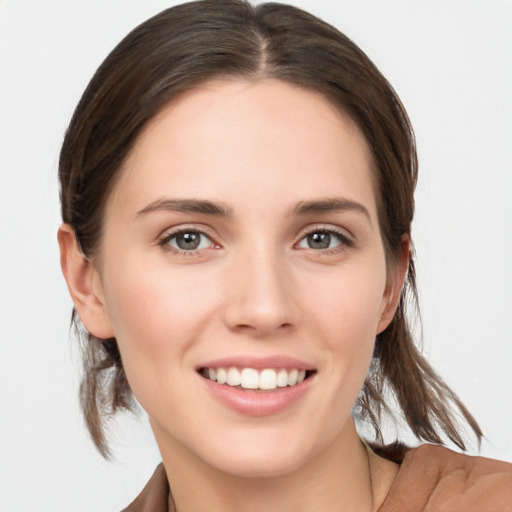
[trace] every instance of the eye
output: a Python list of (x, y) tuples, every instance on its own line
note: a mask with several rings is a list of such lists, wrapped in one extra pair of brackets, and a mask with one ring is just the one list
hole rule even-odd
[(309, 233), (301, 239), (297, 245), (298, 248), (303, 249), (323, 250), (334, 249), (340, 246), (352, 246), (351, 241), (344, 235), (333, 230), (327, 230), (316, 230)]
[(177, 251), (184, 252), (189, 252), (208, 248), (214, 245), (211, 239), (205, 234), (197, 230), (187, 229), (189, 230), (182, 230), (169, 234), (162, 239), (161, 245), (165, 245)]

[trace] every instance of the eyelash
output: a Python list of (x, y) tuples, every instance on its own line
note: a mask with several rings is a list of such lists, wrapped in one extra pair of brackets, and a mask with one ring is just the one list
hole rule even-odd
[[(309, 236), (316, 234), (326, 234), (336, 237), (340, 244), (332, 248), (319, 249), (303, 248), (319, 254), (331, 254), (336, 253), (345, 249), (354, 247), (355, 243), (344, 231), (336, 229), (332, 227), (320, 226), (316, 226), (302, 234), (298, 242), (293, 246), (296, 247)], [(210, 249), (216, 245), (212, 238), (206, 231), (196, 227), (186, 227), (167, 233), (158, 240), (158, 245), (167, 250), (175, 254), (187, 257), (199, 255), (205, 248), (187, 250), (174, 247), (170, 245), (170, 242), (181, 234), (197, 234), (206, 237), (210, 242)]]
[(177, 248), (170, 245), (170, 242), (181, 234), (197, 234), (206, 237), (210, 242), (210, 248), (216, 245), (212, 240), (211, 236), (204, 230), (196, 227), (187, 227), (183, 228), (177, 229), (171, 232), (167, 232), (164, 236), (160, 238), (158, 245), (164, 249), (169, 251), (175, 254), (186, 257), (191, 256), (199, 255), (205, 248), (198, 249), (186, 250)]
[(309, 229), (303, 234), (297, 243), (296, 246), (309, 236), (315, 234), (327, 234), (335, 237), (339, 242), (338, 246), (331, 248), (321, 249), (305, 248), (305, 249), (319, 254), (326, 255), (333, 254), (348, 248), (353, 248), (355, 245), (354, 241), (347, 235), (345, 231), (331, 227), (327, 227), (324, 225), (316, 225), (313, 229)]

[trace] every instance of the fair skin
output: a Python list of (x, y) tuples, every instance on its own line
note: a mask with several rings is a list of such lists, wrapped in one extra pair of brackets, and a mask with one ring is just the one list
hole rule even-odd
[[(407, 240), (400, 262), (387, 263), (380, 232), (370, 155), (364, 138), (352, 121), (331, 106), (322, 96), (272, 79), (257, 82), (211, 81), (171, 102), (148, 125), (125, 163), (107, 204), (99, 253), (91, 260), (84, 259), (77, 248), (71, 227), (63, 225), (59, 232), (62, 267), (82, 323), (98, 338), (116, 337), (131, 389), (149, 416), (179, 511), (250, 511), (377, 510), (391, 485), (397, 466), (367, 451), (357, 436), (350, 411), (363, 384), (372, 355), (375, 336), (389, 325), (397, 305), (407, 261)], [(259, 377), (265, 370), (274, 389), (247, 389), (208, 378), (231, 368)], [(278, 373), (289, 377), (292, 385), (275, 386)], [(295, 384), (293, 374), (306, 369), (304, 381)]]

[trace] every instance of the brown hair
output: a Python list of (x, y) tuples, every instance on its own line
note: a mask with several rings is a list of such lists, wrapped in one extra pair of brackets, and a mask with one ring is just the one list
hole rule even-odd
[[(375, 167), (380, 228), (389, 263), (401, 253), (403, 234), (409, 234), (414, 211), (413, 194), (417, 178), (417, 162), (414, 137), (406, 112), (392, 87), (363, 52), (344, 35), (330, 25), (295, 7), (273, 3), (253, 6), (242, 0), (204, 0), (180, 5), (166, 10), (137, 27), (117, 46), (98, 69), (79, 102), (64, 140), (59, 165), (63, 222), (71, 225), (84, 256), (94, 256), (101, 238), (105, 205), (122, 165), (144, 127), (177, 94), (212, 78), (226, 76), (255, 81), (264, 78), (276, 78), (320, 93), (353, 119), (362, 131), (372, 152)], [(469, 424), (479, 440), (482, 434), (476, 422), (456, 396), (438, 376), (419, 352), (413, 341), (406, 314), (407, 305), (416, 307), (417, 295), (413, 255), (411, 254), (408, 271), (397, 312), (388, 328), (378, 337), (373, 362), (358, 401), (361, 415), (372, 423), (378, 440), (382, 440), (380, 426), (383, 413), (393, 415), (387, 403), (391, 394), (416, 438), (441, 444), (445, 436), (462, 449), (466, 447), (457, 426), (453, 406)], [(132, 409), (133, 401), (115, 339), (98, 340), (84, 330), (74, 312), (73, 323), (82, 341), (84, 372), (81, 388), (81, 401), (88, 428), (97, 447), (105, 457), (109, 453), (104, 431), (104, 420), (121, 408)]]

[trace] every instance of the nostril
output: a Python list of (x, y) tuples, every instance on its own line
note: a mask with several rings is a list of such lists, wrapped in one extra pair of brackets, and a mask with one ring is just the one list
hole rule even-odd
[(237, 324), (232, 327), (235, 331), (244, 332), (252, 334), (256, 336), (266, 336), (264, 335), (280, 332), (285, 332), (290, 330), (293, 328), (293, 324), (289, 322), (281, 323), (282, 324), (270, 322), (256, 321), (252, 324), (248, 323), (241, 323)]

